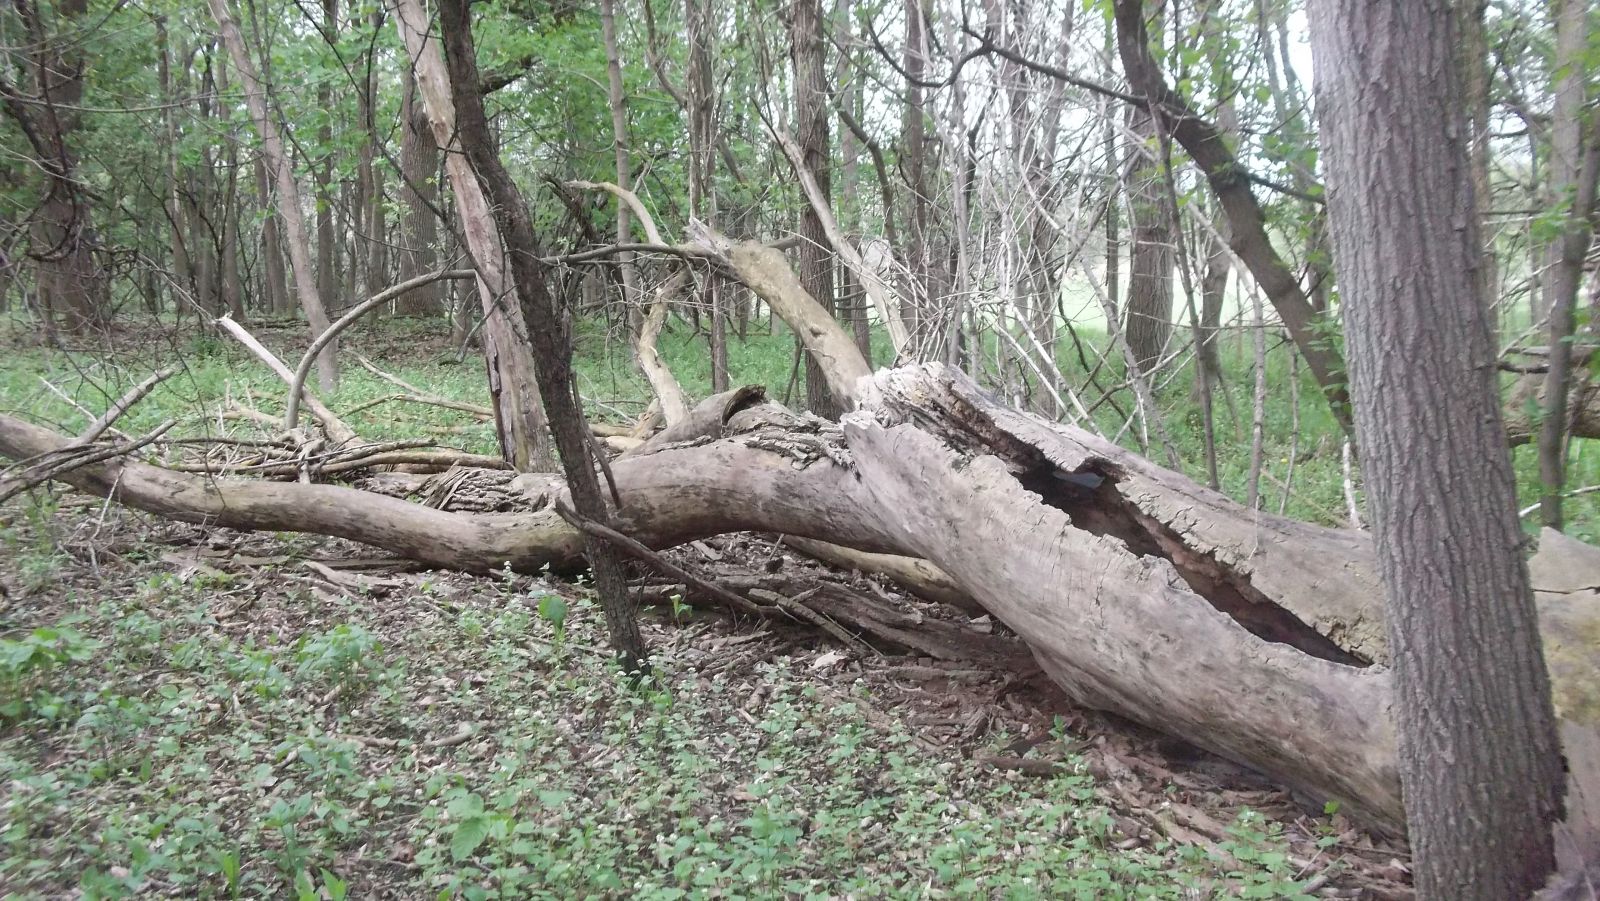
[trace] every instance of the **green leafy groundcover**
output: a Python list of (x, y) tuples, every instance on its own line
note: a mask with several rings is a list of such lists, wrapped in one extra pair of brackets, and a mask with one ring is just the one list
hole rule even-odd
[[(4, 610), (0, 663), (5, 705), (0, 735), (0, 884), (9, 898), (82, 890), (85, 896), (514, 898), (861, 897), (1197, 897), (1187, 891), (1293, 898), (1296, 875), (1272, 830), (1246, 815), (1219, 852), (1169, 844), (1118, 850), (1111, 815), (1081, 767), (1050, 779), (1025, 778), (917, 745), (898, 720), (867, 716), (874, 699), (863, 683), (830, 687), (807, 666), (778, 654), (747, 666), (721, 669), (708, 646), (725, 627), (715, 623), (655, 624), (660, 682), (630, 689), (599, 653), (599, 616), (580, 589), (559, 605), (537, 580), (422, 579), (412, 591), (352, 599), (312, 587), (288, 564), (246, 579), (213, 570), (106, 581), (95, 593), (56, 597), (70, 615), (36, 604)], [(39, 552), (13, 529), (5, 539), (20, 556)]]

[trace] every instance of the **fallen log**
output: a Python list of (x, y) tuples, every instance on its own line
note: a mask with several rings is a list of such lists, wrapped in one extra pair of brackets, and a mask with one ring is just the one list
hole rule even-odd
[[(762, 404), (701, 418), (706, 432), (613, 464), (622, 504), (614, 519), (617, 530), (654, 549), (736, 530), (775, 532), (925, 560), (1027, 642), (1040, 665), (1078, 702), (1121, 714), (1258, 769), (1317, 798), (1337, 798), (1376, 826), (1398, 829), (1403, 822), (1379, 590), (1368, 536), (1258, 514), (1084, 431), (1044, 422), (996, 403), (958, 372), (931, 365), (881, 372), (857, 394), (871, 403), (838, 426)], [(236, 528), (311, 532), (355, 539), (432, 565), (480, 572), (579, 565), (580, 535), (549, 508), (503, 516), (449, 513), (348, 488), (191, 476), (128, 460), (107, 460), (58, 475), (82, 489), (172, 518)], [(1600, 640), (1600, 550), (1551, 536), (1532, 567), (1560, 713), (1570, 723), (1595, 724)], [(58, 449), (71, 439), (11, 418), (0, 416), (0, 454), (20, 459)]]
[(803, 554), (837, 567), (883, 576), (921, 598), (969, 612), (978, 612), (984, 609), (939, 569), (922, 559), (897, 555), (866, 552), (823, 541), (785, 535), (784, 544)]

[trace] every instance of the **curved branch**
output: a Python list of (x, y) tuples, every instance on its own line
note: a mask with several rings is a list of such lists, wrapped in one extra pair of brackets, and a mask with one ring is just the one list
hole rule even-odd
[(638, 219), (647, 236), (647, 241), (651, 244), (660, 246), (669, 244), (662, 237), (652, 216), (635, 193), (609, 182), (570, 181), (566, 185), (575, 188), (589, 190), (599, 190), (612, 194), (620, 201), (627, 204)]
[(476, 270), (441, 270), (418, 276), (390, 287), (349, 311), (314, 340), (303, 356), (289, 384), (284, 429), (293, 429), (297, 423), (301, 396), (305, 393), (305, 383), (311, 368), (319, 353), (344, 330), (370, 311), (412, 290), (434, 282), (450, 279), (466, 280), (476, 277)]
[[(246, 329), (227, 314), (214, 321), (216, 325), (224, 329), (269, 367), (286, 384), (292, 384), (295, 376), (280, 359), (268, 349)], [(358, 442), (357, 434), (308, 390), (303, 385), (299, 394), (303, 396), (306, 405), (330, 441), (340, 447)]]

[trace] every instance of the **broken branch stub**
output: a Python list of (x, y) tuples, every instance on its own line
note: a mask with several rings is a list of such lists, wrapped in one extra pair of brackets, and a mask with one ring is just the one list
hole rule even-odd
[[(1126, 716), (1248, 765), (1319, 798), (1339, 798), (1374, 825), (1397, 830), (1403, 825), (1389, 673), (1372, 549), (1365, 535), (1261, 515), (1081, 430), (1021, 414), (989, 398), (959, 372), (931, 364), (883, 372), (861, 384), (874, 403), (838, 426), (767, 404), (709, 399), (698, 433), (616, 462), (616, 530), (652, 550), (731, 531), (775, 532), (925, 560), (1026, 642), (1042, 667), (1078, 702)], [(581, 535), (550, 508), (505, 516), (451, 513), (347, 488), (186, 475), (128, 460), (111, 460), (67, 471), (60, 478), (85, 490), (176, 519), (244, 529), (308, 531), (362, 541), (432, 565), (481, 572), (580, 566)], [(1531, 566), (1559, 716), (1589, 729), (1600, 720), (1600, 550), (1549, 536)], [(0, 454), (19, 459), (60, 449), (71, 439), (0, 415)]]

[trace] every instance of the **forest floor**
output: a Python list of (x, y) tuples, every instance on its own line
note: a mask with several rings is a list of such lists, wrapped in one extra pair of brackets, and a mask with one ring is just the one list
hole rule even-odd
[[(344, 541), (283, 534), (245, 534), (166, 522), (65, 492), (38, 490), (0, 508), (0, 897), (588, 897), (1269, 897), (1409, 898), (1404, 846), (1363, 834), (1335, 809), (1312, 809), (1277, 786), (1177, 741), (1069, 705), (1038, 673), (989, 671), (880, 648), (843, 647), (819, 632), (686, 608), (669, 595), (643, 611), (658, 675), (632, 688), (605, 658), (603, 624), (583, 582), (512, 574), (491, 578), (425, 571)], [(122, 335), (98, 353), (69, 356), (10, 346), (0, 367), (0, 407), (73, 432), (123, 386), (176, 356), (189, 366), (120, 424), (132, 434), (179, 415), (189, 435), (238, 428), (217, 417), (229, 397), (275, 413), (280, 392), (258, 367), (219, 343), (182, 342), (155, 333)], [(443, 343), (391, 326), (346, 342), (385, 368), (438, 394), (481, 402), (481, 373), (473, 359), (457, 366)], [(786, 555), (770, 536), (734, 535), (680, 551), (683, 560), (850, 583), (920, 615), (949, 616), (882, 585)], [(431, 407), (378, 405), (350, 422), (368, 439), (432, 436), (444, 444), (491, 451), (492, 433), (470, 417)], [(583, 390), (622, 419), (641, 408), (638, 382), (586, 341)], [(738, 371), (783, 396), (788, 338)], [(351, 364), (334, 409), (348, 409), (394, 390)], [(674, 365), (696, 394), (693, 369)]]

